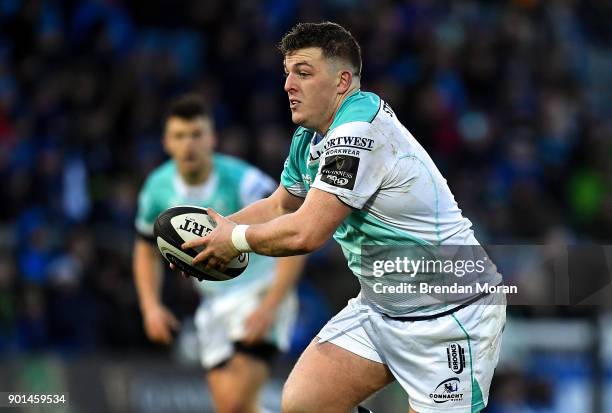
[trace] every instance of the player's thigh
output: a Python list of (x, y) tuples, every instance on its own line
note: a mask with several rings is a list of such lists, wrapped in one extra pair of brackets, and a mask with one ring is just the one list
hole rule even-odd
[(284, 387), (282, 401), (283, 413), (306, 413), (347, 412), (352, 408), (372, 394), (394, 380), (392, 375), (385, 365), (359, 356), (347, 350), (329, 342), (319, 344), (315, 338), (301, 356), (292, 371)]
[(224, 365), (210, 370), (207, 374), (207, 378), (212, 397), (218, 410), (225, 412), (249, 412), (257, 401), (258, 393), (263, 386), (269, 375), (269, 368), (266, 362), (255, 357), (238, 352), (231, 357)]
[(370, 337), (377, 334), (377, 345), (394, 376), (409, 395), (410, 405), (416, 412), (453, 411), (459, 413), (480, 411), (486, 406), (492, 376), (498, 360), (501, 336), (505, 320), (505, 301), (497, 302), (493, 296), (487, 296), (475, 304), (456, 311), (450, 315), (423, 321), (403, 321), (390, 319), (385, 317), (371, 318), (372, 324), (365, 327)]

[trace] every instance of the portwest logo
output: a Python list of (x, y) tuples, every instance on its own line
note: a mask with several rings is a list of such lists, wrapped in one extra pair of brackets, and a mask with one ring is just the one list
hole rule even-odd
[(369, 151), (373, 149), (374, 140), (372, 139), (360, 137), (350, 136), (342, 136), (335, 138), (329, 138), (325, 144), (323, 149), (326, 151), (331, 148), (340, 146), (343, 147), (348, 147), (360, 149), (364, 149)]

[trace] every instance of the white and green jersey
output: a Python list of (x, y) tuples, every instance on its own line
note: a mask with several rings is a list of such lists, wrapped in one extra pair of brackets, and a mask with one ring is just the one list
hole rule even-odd
[[(197, 186), (186, 185), (177, 171), (174, 161), (170, 160), (157, 168), (149, 175), (139, 195), (138, 210), (135, 224), (137, 232), (140, 236), (153, 241), (153, 226), (158, 215), (170, 207), (181, 205), (191, 205), (203, 207), (211, 207), (224, 216), (234, 213), (247, 205), (272, 193), (276, 188), (275, 181), (258, 169), (238, 159), (228, 156), (216, 154), (213, 157), (213, 166), (207, 181)], [(234, 292), (238, 289), (269, 283), (274, 275), (275, 258), (251, 254), (248, 268), (240, 276), (228, 281), (204, 281), (196, 283), (203, 293), (217, 293)]]
[[(390, 315), (404, 315), (410, 313), (427, 313), (441, 308), (419, 306), (419, 294), (382, 294), (375, 291), (374, 284), (382, 280), (362, 272), (362, 246), (412, 245), (417, 246), (461, 245), (478, 245), (471, 228), (471, 222), (463, 216), (445, 180), (428, 154), (396, 117), (391, 108), (375, 94), (357, 91), (344, 100), (325, 136), (320, 135), (311, 130), (300, 127), (296, 130), (281, 178), (282, 185), (291, 193), (304, 198), (311, 187), (336, 195), (340, 201), (353, 208), (352, 212), (336, 230), (334, 237), (341, 246), (351, 270), (358, 278), (362, 287), (361, 294), (381, 311)], [(412, 280), (403, 277), (386, 277), (385, 284), (397, 284)], [(500, 282), (500, 276), (495, 272), (488, 276), (488, 282)]]

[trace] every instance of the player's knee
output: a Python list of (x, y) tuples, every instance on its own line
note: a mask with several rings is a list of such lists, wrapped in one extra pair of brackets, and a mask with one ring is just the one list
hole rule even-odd
[(288, 382), (285, 385), (282, 392), (281, 409), (282, 413), (307, 413), (317, 411), (317, 406), (313, 405), (314, 401), (306, 397), (305, 394), (297, 389)]

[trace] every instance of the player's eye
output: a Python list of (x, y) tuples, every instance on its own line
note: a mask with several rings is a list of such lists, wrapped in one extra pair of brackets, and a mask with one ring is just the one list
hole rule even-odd
[(310, 75), (309, 73), (305, 72), (299, 72), (298, 75), (299, 77), (304, 78)]

